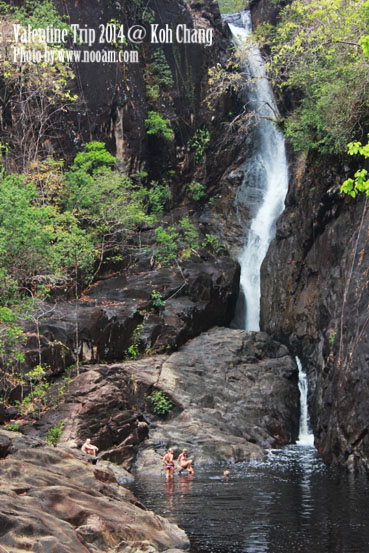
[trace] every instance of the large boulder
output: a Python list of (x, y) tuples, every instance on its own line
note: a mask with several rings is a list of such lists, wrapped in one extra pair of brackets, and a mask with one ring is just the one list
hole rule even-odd
[[(87, 463), (76, 459), (71, 452), (59, 448), (33, 447), (18, 440), (11, 455), (1, 462), (0, 469), (0, 543), (10, 553), (29, 550), (39, 553), (114, 553), (118, 551), (156, 553), (172, 548), (187, 549), (189, 542), (185, 533), (173, 524), (149, 511), (144, 510), (131, 493), (118, 485), (113, 474), (108, 468), (98, 469)], [(10, 434), (0, 432), (0, 436), (9, 438)]]
[(285, 347), (270, 339), (266, 334), (219, 328), (215, 328), (188, 343), (178, 352), (170, 356), (162, 365), (155, 386), (166, 392), (178, 409), (164, 421), (157, 420), (155, 426), (150, 431), (150, 437), (141, 445), (135, 469), (147, 473), (159, 473), (162, 469), (161, 457), (169, 446), (175, 447), (177, 455), (184, 446), (189, 450), (197, 465), (210, 463), (217, 460), (236, 461), (263, 457), (265, 448), (278, 447), (295, 441), (298, 431), (299, 409), (299, 394), (297, 384), (297, 371), (295, 362)]

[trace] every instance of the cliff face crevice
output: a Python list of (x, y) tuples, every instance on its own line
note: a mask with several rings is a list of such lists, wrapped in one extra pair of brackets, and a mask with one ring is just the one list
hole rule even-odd
[(285, 211), (278, 222), (276, 239), (272, 243), (262, 268), (262, 288), (261, 321), (262, 329), (286, 344), (300, 356), (307, 370), (310, 384), (310, 403), (317, 447), (327, 461), (351, 467), (368, 466), (367, 427), (369, 382), (367, 371), (369, 355), (368, 326), (368, 284), (369, 258), (368, 235), (369, 216), (367, 200), (363, 197), (343, 198), (339, 191), (339, 184), (346, 177), (338, 164), (322, 168), (322, 161), (316, 163), (307, 158), (304, 169), (296, 163), (293, 170)]

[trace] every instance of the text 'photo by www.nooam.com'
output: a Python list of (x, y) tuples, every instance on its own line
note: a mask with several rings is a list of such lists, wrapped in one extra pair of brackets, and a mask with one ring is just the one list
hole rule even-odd
[(139, 46), (145, 42), (158, 45), (171, 44), (183, 44), (190, 45), (199, 44), (210, 48), (213, 44), (214, 29), (201, 27), (195, 28), (189, 27), (185, 24), (179, 24), (172, 28), (169, 24), (162, 25), (152, 24), (147, 26), (135, 25), (127, 28), (123, 25), (109, 23), (100, 25), (96, 28), (74, 24), (62, 29), (52, 25), (44, 28), (32, 28), (29, 24), (26, 28), (18, 24), (0, 26), (0, 61), (7, 62), (11, 64), (34, 63), (139, 63), (140, 59)]

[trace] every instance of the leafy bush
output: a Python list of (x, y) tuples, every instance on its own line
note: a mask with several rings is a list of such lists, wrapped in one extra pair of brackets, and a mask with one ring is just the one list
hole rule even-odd
[(204, 241), (202, 242), (202, 246), (208, 248), (215, 255), (219, 254), (222, 249), (222, 246), (219, 239), (216, 235), (210, 234), (206, 234), (205, 237)]
[(170, 412), (173, 407), (173, 404), (169, 398), (164, 392), (160, 391), (154, 391), (149, 397), (153, 405), (153, 409), (155, 414), (161, 415), (165, 415)]
[(171, 70), (166, 59), (165, 54), (162, 48), (158, 48), (153, 52), (152, 60), (150, 65), (150, 69), (151, 73), (155, 76), (161, 85), (165, 87), (173, 86), (174, 82)]
[(56, 446), (59, 442), (65, 425), (64, 421), (60, 421), (59, 424), (56, 425), (50, 428), (47, 434), (46, 439), (47, 443), (51, 446), (57, 447)]
[(18, 423), (10, 423), (6, 425), (5, 426), (5, 430), (15, 432), (19, 431), (20, 427), (20, 424)]
[(188, 216), (183, 218), (179, 221), (181, 230), (183, 234), (183, 238), (181, 241), (184, 248), (188, 248), (191, 250), (197, 251), (199, 247), (199, 235), (198, 231), (196, 227), (190, 220)]
[[(354, 173), (354, 179), (350, 178), (345, 180), (341, 187), (341, 192), (348, 194), (353, 197), (356, 197), (358, 193), (363, 192), (369, 197), (369, 185), (368, 170), (361, 168)], [(348, 151), (350, 155), (360, 155), (367, 159), (369, 158), (369, 143), (363, 146), (360, 142), (348, 143)]]
[(165, 300), (162, 299), (162, 295), (159, 291), (155, 290), (153, 290), (151, 295), (152, 299), (152, 304), (155, 309), (159, 311), (163, 309), (164, 309), (166, 303)]
[(210, 132), (206, 129), (198, 129), (188, 143), (191, 148), (195, 153), (194, 157), (197, 164), (203, 163), (205, 158), (205, 151), (210, 141)]
[(137, 359), (139, 355), (140, 345), (140, 336), (142, 332), (143, 328), (143, 324), (139, 324), (135, 329), (132, 335), (132, 344), (128, 347), (127, 352), (127, 357), (130, 359), (135, 360)]
[(155, 135), (163, 138), (169, 141), (173, 141), (175, 137), (174, 132), (170, 126), (170, 122), (168, 119), (164, 119), (158, 112), (154, 111), (148, 111), (148, 117), (145, 121), (146, 131), (148, 135)]
[(169, 264), (177, 258), (179, 234), (174, 227), (167, 227), (165, 230), (161, 225), (155, 230), (157, 246), (155, 252), (155, 256), (158, 263), (163, 264)]
[(197, 201), (201, 200), (205, 195), (206, 197), (206, 187), (205, 185), (195, 181), (193, 181), (188, 185), (189, 191), (190, 189), (190, 194), (193, 200)]
[(146, 90), (147, 96), (149, 100), (154, 101), (158, 100), (160, 93), (159, 85), (156, 84), (152, 85), (147, 84), (146, 86)]

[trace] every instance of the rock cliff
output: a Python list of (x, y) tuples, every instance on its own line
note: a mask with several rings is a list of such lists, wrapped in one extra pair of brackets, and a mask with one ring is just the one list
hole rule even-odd
[(262, 328), (297, 352), (301, 357), (307, 369), (311, 388), (310, 399), (317, 447), (326, 460), (351, 467), (364, 466), (369, 469), (367, 428), (369, 384), (367, 370), (369, 355), (368, 324), (368, 288), (369, 248), (368, 239), (369, 217), (367, 198), (344, 199), (338, 189), (346, 175), (340, 166), (324, 167), (307, 162), (303, 167), (301, 159), (292, 178), (285, 211), (278, 223), (276, 238), (272, 244), (262, 268)]

